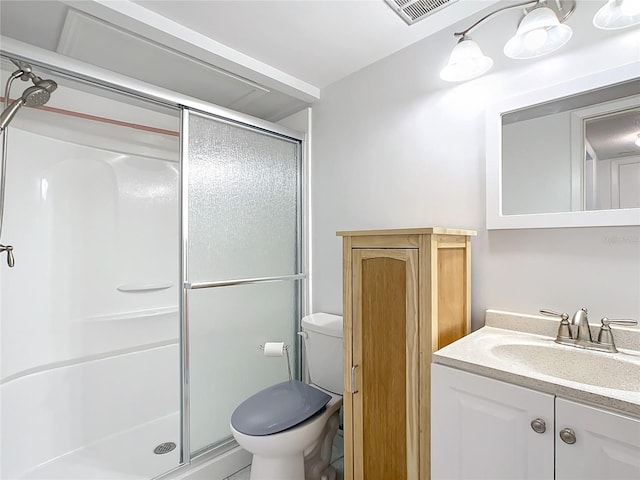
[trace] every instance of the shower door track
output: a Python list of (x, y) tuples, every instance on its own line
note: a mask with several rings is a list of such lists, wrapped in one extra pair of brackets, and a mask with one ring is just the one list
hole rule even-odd
[(306, 274), (300, 273), (302, 274), (297, 274), (282, 276), (263, 277), (242, 279), (224, 281), (202, 282), (185, 282), (184, 287), (190, 290), (229, 286), (247, 284), (253, 284), (269, 282), (283, 281), (302, 280), (306, 278)]

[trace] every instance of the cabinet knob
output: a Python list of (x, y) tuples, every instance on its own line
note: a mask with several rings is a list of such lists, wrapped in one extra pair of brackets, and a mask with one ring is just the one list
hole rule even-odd
[(539, 418), (535, 418), (537, 419), (532, 420), (530, 425), (533, 430), (537, 433), (541, 434), (545, 432), (546, 430), (546, 423), (543, 419)]
[(574, 444), (576, 441), (576, 436), (574, 431), (570, 428), (563, 428), (559, 433), (559, 435), (563, 442), (567, 443), (568, 444)]

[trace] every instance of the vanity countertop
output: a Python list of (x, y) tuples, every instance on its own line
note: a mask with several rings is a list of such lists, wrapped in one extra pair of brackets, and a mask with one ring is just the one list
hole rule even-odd
[[(537, 316), (487, 310), (485, 326), (434, 353), (432, 362), (477, 374), (566, 398), (584, 402), (640, 417), (640, 327), (614, 328), (614, 339), (620, 352), (615, 354), (581, 349), (571, 346), (559, 345), (554, 342), (559, 321)], [(596, 339), (598, 327), (592, 325), (592, 334)]]

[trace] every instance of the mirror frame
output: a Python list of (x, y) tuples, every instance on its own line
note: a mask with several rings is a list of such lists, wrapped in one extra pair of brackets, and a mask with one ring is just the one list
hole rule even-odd
[(634, 62), (555, 85), (503, 100), (487, 108), (486, 115), (486, 221), (488, 230), (499, 229), (550, 228), (604, 226), (619, 226), (640, 225), (640, 208), (560, 212), (553, 213), (502, 215), (502, 115), (521, 109), (542, 104), (588, 91), (635, 79), (640, 77), (640, 63)]

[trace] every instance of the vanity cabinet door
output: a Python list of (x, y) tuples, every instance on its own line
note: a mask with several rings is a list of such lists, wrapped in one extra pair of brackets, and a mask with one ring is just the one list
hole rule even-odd
[(414, 249), (359, 249), (353, 251), (353, 277), (359, 300), (353, 304), (353, 357), (354, 361), (353, 416), (353, 479), (386, 480), (418, 480), (419, 463), (418, 446), (418, 387), (419, 383), (418, 318), (418, 251)]
[[(470, 480), (475, 479), (508, 480), (519, 479), (552, 480), (554, 476), (554, 396), (432, 363), (431, 420), (431, 474), (433, 480)], [(537, 419), (538, 431), (544, 421), (544, 431), (540, 433), (535, 432), (531, 423)]]
[[(576, 479), (583, 480), (640, 480), (640, 420), (556, 397), (556, 480)], [(572, 441), (572, 433), (564, 429), (571, 429), (576, 443), (566, 443), (559, 434), (564, 430), (563, 436), (567, 441)]]

